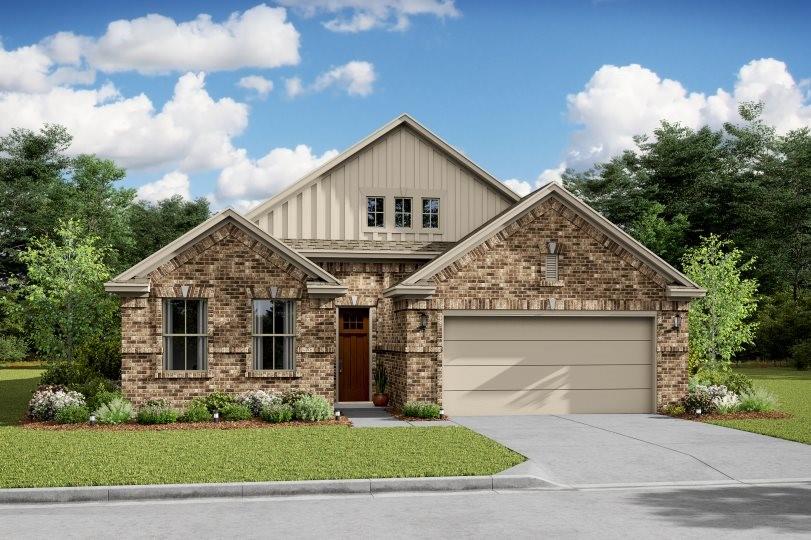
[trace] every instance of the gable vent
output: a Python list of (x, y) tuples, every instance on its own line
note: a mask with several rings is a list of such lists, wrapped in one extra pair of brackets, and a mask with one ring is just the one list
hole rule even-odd
[(546, 280), (553, 281), (558, 281), (558, 254), (546, 254), (546, 265), (545, 276)]

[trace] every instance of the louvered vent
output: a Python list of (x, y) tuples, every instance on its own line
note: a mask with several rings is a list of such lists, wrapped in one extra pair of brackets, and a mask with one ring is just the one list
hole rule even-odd
[(553, 281), (558, 281), (558, 254), (546, 254), (546, 280)]

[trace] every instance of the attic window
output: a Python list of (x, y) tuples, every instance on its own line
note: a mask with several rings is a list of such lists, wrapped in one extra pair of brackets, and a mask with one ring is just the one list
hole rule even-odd
[(385, 201), (384, 197), (372, 196), (367, 197), (367, 227), (383, 228), (385, 223), (384, 216), (384, 207)]
[(411, 207), (412, 199), (403, 197), (395, 197), (395, 228), (411, 228), (411, 223), (412, 211)]
[(439, 204), (440, 200), (437, 198), (422, 198), (422, 226), (426, 229), (439, 229)]

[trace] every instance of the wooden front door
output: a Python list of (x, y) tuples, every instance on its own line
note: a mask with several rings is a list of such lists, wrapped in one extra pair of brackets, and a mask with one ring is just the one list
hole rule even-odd
[(368, 308), (339, 309), (339, 350), (338, 373), (338, 401), (369, 401), (369, 359), (369, 312)]

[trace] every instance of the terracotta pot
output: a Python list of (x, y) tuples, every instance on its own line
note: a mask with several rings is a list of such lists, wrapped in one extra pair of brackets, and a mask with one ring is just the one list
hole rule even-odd
[(374, 393), (372, 397), (373, 404), (378, 407), (384, 407), (388, 405), (389, 399), (388, 394), (380, 393)]

